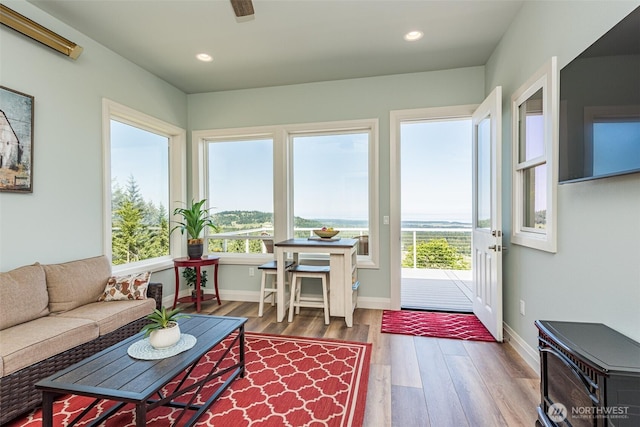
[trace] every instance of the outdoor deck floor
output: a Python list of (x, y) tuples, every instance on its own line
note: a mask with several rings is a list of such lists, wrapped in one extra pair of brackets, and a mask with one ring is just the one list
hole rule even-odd
[(430, 310), (460, 312), (472, 312), (471, 271), (459, 270), (413, 269), (402, 269), (401, 296), (401, 308), (406, 309)]

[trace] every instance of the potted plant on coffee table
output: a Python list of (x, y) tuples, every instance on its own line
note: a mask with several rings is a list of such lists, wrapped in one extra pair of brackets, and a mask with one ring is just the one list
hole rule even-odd
[(192, 201), (190, 207), (182, 208), (176, 208), (173, 213), (174, 216), (181, 216), (183, 221), (173, 221), (178, 224), (170, 231), (172, 232), (177, 229), (181, 230), (181, 234), (187, 233), (188, 241), (188, 255), (190, 259), (197, 259), (201, 258), (204, 250), (203, 245), (204, 240), (202, 236), (203, 231), (208, 227), (218, 232), (218, 227), (213, 221), (208, 209), (205, 207), (206, 199), (203, 199), (197, 202)]
[(145, 317), (152, 322), (142, 327), (141, 332), (145, 332), (145, 337), (149, 337), (149, 342), (151, 346), (157, 349), (161, 349), (170, 347), (174, 345), (180, 340), (181, 334), (177, 320), (181, 318), (188, 318), (189, 316), (183, 314), (179, 314), (181, 308), (177, 308), (169, 311), (164, 306), (159, 309), (155, 309), (154, 312)]
[[(182, 272), (182, 276), (185, 280), (187, 285), (194, 288), (192, 291), (192, 298), (195, 299), (196, 297), (196, 292), (195, 287), (197, 279), (197, 273), (195, 268), (189, 267), (185, 267)], [(201, 278), (200, 282), (201, 286), (200, 293), (201, 291), (201, 298), (204, 293), (202, 287), (206, 287), (206, 284), (208, 280), (208, 272), (205, 270), (201, 270)]]

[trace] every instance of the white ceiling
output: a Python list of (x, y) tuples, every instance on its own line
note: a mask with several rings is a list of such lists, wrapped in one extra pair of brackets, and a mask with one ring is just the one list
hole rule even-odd
[[(437, 70), (484, 65), (522, 5), (523, 0), (410, 0), (254, 0), (255, 15), (252, 20), (238, 21), (228, 0), (28, 0), (33, 4), (187, 93), (196, 93)], [(425, 34), (423, 39), (410, 43), (403, 40), (403, 35), (410, 30), (420, 30)], [(195, 54), (206, 51), (214, 57), (214, 61), (206, 64), (195, 59)]]

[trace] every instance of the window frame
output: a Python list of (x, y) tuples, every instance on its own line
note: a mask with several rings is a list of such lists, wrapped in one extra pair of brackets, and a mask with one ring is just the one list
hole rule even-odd
[[(131, 126), (167, 137), (169, 142), (169, 205), (167, 209), (169, 214), (170, 228), (174, 220), (173, 211), (186, 197), (186, 130), (141, 112), (103, 97), (102, 105), (103, 185), (103, 200), (104, 206), (103, 223), (104, 253), (111, 261), (112, 253), (112, 220), (111, 155), (111, 121), (115, 120)], [(112, 266), (113, 274), (129, 274), (146, 271), (160, 271), (173, 266), (173, 259), (186, 255), (186, 239), (172, 234), (169, 239), (169, 255), (131, 263)]]
[[(511, 243), (553, 253), (557, 252), (557, 225), (558, 143), (559, 132), (558, 127), (558, 70), (556, 57), (552, 57), (547, 63), (533, 74), (523, 85), (514, 92), (511, 98), (512, 116), (512, 219), (512, 226)], [(521, 145), (520, 140), (520, 120), (519, 107), (539, 90), (542, 90), (543, 132), (543, 143), (544, 151), (542, 155), (520, 162)], [(524, 184), (526, 173), (541, 165), (546, 165), (546, 178), (543, 189), (546, 193), (546, 224), (544, 229), (538, 229), (530, 227), (524, 225), (524, 218), (526, 199)]]
[[(369, 133), (368, 159), (369, 185), (369, 256), (358, 255), (358, 268), (379, 268), (379, 180), (378, 157), (378, 119), (373, 119), (354, 120), (298, 124), (202, 130), (192, 132), (192, 185), (194, 197), (204, 198), (207, 193), (208, 178), (207, 165), (207, 143), (212, 140), (228, 139), (273, 138), (274, 204), (274, 242), (283, 241), (293, 236), (293, 168), (292, 145), (294, 136), (360, 131)], [(274, 258), (272, 254), (254, 254), (220, 253), (221, 263), (244, 265), (248, 264), (257, 265)]]
[[(193, 146), (193, 153), (194, 177), (198, 176), (193, 182), (194, 194), (198, 195), (199, 199), (209, 199), (209, 170), (208, 166), (209, 152), (209, 144), (219, 142), (237, 142), (241, 143), (248, 140), (271, 140), (273, 145), (274, 156), (272, 168), (274, 172), (274, 190), (275, 188), (275, 167), (276, 163), (275, 154), (276, 140), (274, 132), (268, 129), (248, 134), (237, 130), (229, 134), (215, 132), (215, 136), (207, 132), (207, 135), (199, 138), (199, 144)], [(265, 262), (266, 259), (274, 254), (264, 255), (266, 254), (225, 252), (217, 253), (216, 251), (215, 255), (225, 259), (226, 262), (232, 264), (244, 264), (247, 259), (259, 262)], [(273, 213), (274, 235), (271, 239), (276, 240), (275, 234), (276, 226), (276, 198), (274, 193), (272, 197), (274, 209)], [(209, 240), (212, 236), (208, 227), (205, 231), (205, 253), (208, 253), (209, 244)], [(198, 132), (193, 132), (194, 141)], [(196, 176), (196, 164), (198, 172)]]

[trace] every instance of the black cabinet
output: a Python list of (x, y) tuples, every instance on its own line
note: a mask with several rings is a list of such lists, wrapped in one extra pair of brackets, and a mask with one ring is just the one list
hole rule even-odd
[(539, 346), (541, 369), (541, 403), (538, 409), (539, 423), (547, 427), (565, 426), (582, 427), (640, 427), (640, 344), (602, 324), (537, 320), (535, 324), (539, 331)]

